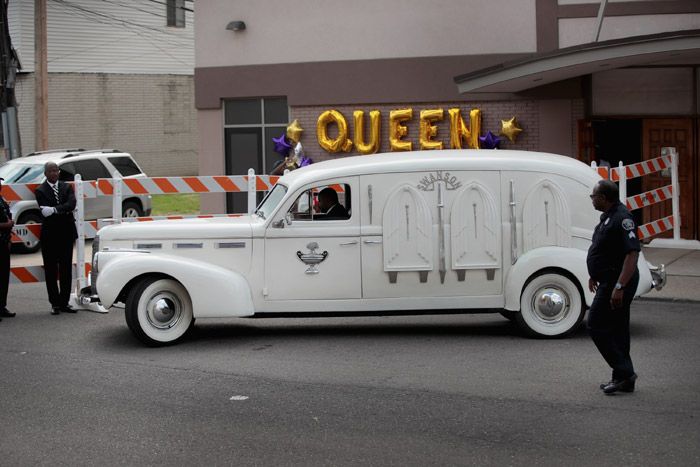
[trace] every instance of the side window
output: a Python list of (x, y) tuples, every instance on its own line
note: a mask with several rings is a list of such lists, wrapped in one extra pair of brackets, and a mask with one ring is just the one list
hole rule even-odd
[(118, 170), (123, 177), (125, 177), (133, 175), (137, 175), (142, 173), (136, 164), (130, 157), (124, 156), (118, 157), (108, 157), (109, 162)]
[(59, 165), (59, 180), (68, 182), (74, 180), (75, 173), (75, 168), (74, 163), (70, 162)]
[(350, 185), (346, 184), (334, 184), (317, 186), (303, 192), (297, 199), (290, 210), (293, 219), (302, 220), (324, 221), (327, 220), (348, 220), (351, 216), (351, 201)]
[(83, 180), (95, 180), (99, 178), (109, 178), (111, 177), (108, 171), (105, 167), (102, 162), (96, 159), (85, 159), (87, 160), (76, 161), (74, 162), (75, 166), (75, 173), (79, 173), (81, 175)]

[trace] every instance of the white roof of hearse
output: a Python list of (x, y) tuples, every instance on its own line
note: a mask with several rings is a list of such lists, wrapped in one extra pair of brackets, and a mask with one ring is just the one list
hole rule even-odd
[(455, 150), (436, 150), (387, 153), (348, 157), (316, 163), (293, 171), (282, 177), (280, 182), (291, 187), (339, 177), (372, 174), (434, 171), (438, 170), (449, 171), (467, 170), (476, 171), (501, 170), (539, 172), (557, 174), (575, 179), (592, 186), (601, 179), (597, 172), (578, 160), (565, 156), (539, 152), (512, 150), (486, 150), (459, 149)]

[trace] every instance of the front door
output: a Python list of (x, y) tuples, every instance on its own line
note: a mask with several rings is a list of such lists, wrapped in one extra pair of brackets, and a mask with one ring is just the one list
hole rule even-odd
[[(696, 239), (697, 228), (695, 191), (697, 168), (693, 142), (693, 124), (692, 119), (686, 118), (645, 119), (643, 123), (643, 161), (661, 156), (661, 147), (675, 147), (679, 155), (680, 214), (681, 218), (681, 225), (680, 236), (684, 239)], [(672, 204), (669, 200), (644, 208), (643, 214), (645, 223), (672, 215)], [(643, 191), (648, 191), (671, 183), (670, 171), (664, 171), (642, 177)], [(658, 237), (672, 237), (672, 230)]]
[(357, 176), (313, 184), (304, 188), (292, 197), (271, 222), (266, 232), (265, 245), (265, 299), (270, 300), (297, 300), (352, 299), (361, 297), (360, 238), (360, 212), (355, 207), (358, 203), (356, 186), (358, 182)]

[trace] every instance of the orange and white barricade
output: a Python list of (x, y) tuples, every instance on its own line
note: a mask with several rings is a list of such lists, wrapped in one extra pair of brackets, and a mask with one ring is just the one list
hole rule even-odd
[[(76, 196), (76, 226), (78, 233), (78, 239), (76, 243), (76, 254), (77, 260), (73, 267), (73, 276), (76, 280), (76, 293), (71, 296), (72, 305), (78, 308), (101, 312), (107, 312), (98, 304), (80, 303), (80, 293), (86, 286), (91, 264), (85, 261), (85, 239), (94, 238), (103, 221), (84, 221), (84, 199), (99, 196), (109, 196), (113, 198), (113, 218), (103, 222), (139, 222), (165, 219), (172, 220), (191, 218), (237, 217), (243, 214), (226, 214), (155, 216), (121, 219), (122, 196), (126, 195), (194, 193), (248, 192), (248, 213), (252, 213), (256, 206), (256, 192), (261, 191), (270, 191), (280, 176), (258, 175), (251, 168), (246, 175), (186, 177), (159, 177), (132, 179), (123, 179), (118, 177), (90, 182), (83, 182), (78, 174), (73, 184)], [(15, 283), (36, 283), (45, 281), (43, 266), (26, 266), (11, 268), (10, 282)], [(34, 191), (39, 184), (7, 184), (2, 187), (2, 195), (8, 202), (35, 199)], [(32, 242), (40, 239), (41, 224), (16, 225), (12, 235), (12, 242)]]
[[(674, 248), (700, 248), (700, 242), (693, 240), (684, 240), (680, 238), (680, 190), (678, 180), (678, 154), (676, 148), (670, 147), (662, 147), (661, 156), (657, 158), (625, 166), (620, 162), (618, 167), (598, 167), (594, 161), (590, 166), (604, 178), (619, 182), (620, 199), (624, 200), (629, 210), (639, 209), (668, 200), (672, 200), (672, 215), (646, 223), (638, 227), (638, 238), (647, 239), (664, 232), (673, 230), (673, 239), (654, 239), (650, 242), (650, 246), (654, 246)], [(671, 173), (671, 184), (636, 195), (627, 197), (627, 180), (658, 172), (669, 169)]]

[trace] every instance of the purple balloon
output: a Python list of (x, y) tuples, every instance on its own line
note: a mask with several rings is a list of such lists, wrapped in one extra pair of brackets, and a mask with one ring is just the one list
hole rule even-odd
[(287, 143), (285, 134), (283, 132), (279, 138), (272, 138), (275, 146), (274, 150), (282, 156), (285, 157), (288, 155), (289, 150), (292, 146)]
[(302, 156), (299, 160), (299, 167), (303, 167), (309, 165), (313, 163), (312, 159), (309, 158), (305, 156)]
[(497, 149), (501, 143), (501, 139), (495, 135), (490, 131), (488, 131), (485, 137), (479, 137), (480, 145), (481, 149)]

